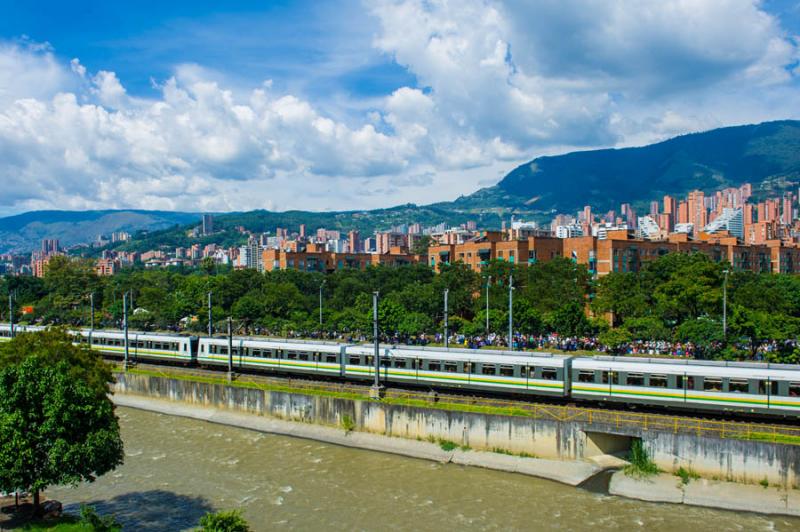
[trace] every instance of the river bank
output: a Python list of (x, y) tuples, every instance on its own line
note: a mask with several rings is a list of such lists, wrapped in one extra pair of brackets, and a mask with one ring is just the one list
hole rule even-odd
[[(594, 461), (572, 461), (543, 459), (459, 448), (447, 449), (445, 445), (422, 440), (400, 438), (328, 426), (277, 419), (241, 412), (142, 396), (117, 393), (113, 398), (117, 405), (268, 433), (303, 438), (347, 447), (384, 452), (443, 463), (450, 463), (516, 473), (552, 480), (572, 486), (580, 485), (602, 472), (619, 465), (605, 455)], [(777, 489), (731, 482), (694, 480), (684, 485), (677, 476), (664, 474), (642, 479), (630, 477), (619, 471), (612, 476), (608, 493), (645, 501), (676, 503), (702, 507), (781, 515), (800, 516), (800, 493), (795, 489)]]

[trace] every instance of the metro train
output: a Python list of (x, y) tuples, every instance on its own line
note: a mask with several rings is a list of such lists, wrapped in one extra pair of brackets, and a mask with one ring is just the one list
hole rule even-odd
[[(791, 365), (599, 356), (572, 356), (535, 352), (452, 349), (381, 345), (380, 350), (380, 379), (383, 383), (519, 395), (557, 397), (589, 402), (610, 402), (701, 411), (734, 412), (800, 418), (800, 365)], [(262, 338), (234, 337), (232, 355), (234, 369), (368, 381), (374, 380), (374, 349), (373, 345)], [(129, 331), (129, 354), (134, 360), (166, 361), (210, 367), (227, 367), (229, 360), (227, 338)], [(80, 329), (72, 331), (78, 342), (105, 354), (120, 357), (124, 352), (124, 332)], [(10, 340), (10, 325), (0, 323), (0, 341)], [(35, 326), (16, 326), (18, 332), (42, 330)]]

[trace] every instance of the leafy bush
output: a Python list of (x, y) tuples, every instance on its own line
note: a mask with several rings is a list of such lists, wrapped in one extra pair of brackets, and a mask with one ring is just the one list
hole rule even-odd
[(356, 425), (354, 419), (346, 414), (342, 416), (340, 424), (341, 423), (342, 428), (348, 433), (351, 432), (355, 429)]
[(674, 474), (679, 477), (683, 485), (688, 484), (690, 480), (695, 480), (701, 477), (694, 471), (690, 468), (684, 468), (682, 465)]
[(208, 513), (201, 518), (199, 532), (249, 532), (251, 529), (239, 510), (231, 510), (229, 511), (222, 511), (214, 513)]
[(635, 439), (632, 443), (631, 450), (629, 454), (629, 465), (625, 467), (624, 472), (630, 476), (644, 477), (658, 474), (660, 470), (650, 457), (641, 440)]
[(95, 532), (117, 532), (122, 530), (121, 526), (113, 515), (105, 516), (100, 516), (94, 507), (86, 505), (81, 505), (80, 516), (80, 523), (88, 527)]

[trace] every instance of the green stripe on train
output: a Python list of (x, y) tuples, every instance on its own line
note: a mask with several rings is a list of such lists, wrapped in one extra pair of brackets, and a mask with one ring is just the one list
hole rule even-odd
[(734, 397), (713, 397), (692, 395), (674, 394), (644, 391), (639, 392), (623, 390), (607, 390), (577, 386), (573, 386), (573, 391), (588, 393), (598, 395), (628, 397), (659, 398), (696, 403), (703, 402), (709, 402), (733, 404), (737, 403), (741, 405), (754, 406), (776, 406), (794, 408), (800, 408), (800, 403), (789, 403), (775, 400), (757, 399), (748, 400)]

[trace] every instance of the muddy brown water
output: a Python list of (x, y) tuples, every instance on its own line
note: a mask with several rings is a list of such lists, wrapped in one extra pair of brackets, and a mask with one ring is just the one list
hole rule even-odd
[(77, 513), (80, 502), (94, 504), (101, 513), (114, 513), (127, 530), (159, 531), (192, 529), (208, 510), (240, 508), (255, 530), (289, 529), (310, 530), (452, 530), (639, 530), (668, 531), (710, 528), (721, 530), (800, 530), (800, 519), (721, 511), (677, 505), (644, 503), (525, 476), (420, 460), (273, 435), (126, 408), (118, 408), (126, 454), (124, 465), (90, 484), (49, 489), (46, 495), (64, 502), (68, 511)]

